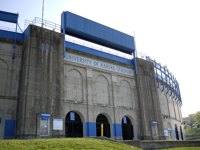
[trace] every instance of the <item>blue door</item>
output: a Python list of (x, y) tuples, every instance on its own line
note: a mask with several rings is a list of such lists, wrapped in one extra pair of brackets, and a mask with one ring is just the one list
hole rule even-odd
[(4, 138), (13, 138), (15, 135), (15, 125), (16, 121), (14, 120), (5, 120), (5, 127), (4, 134)]

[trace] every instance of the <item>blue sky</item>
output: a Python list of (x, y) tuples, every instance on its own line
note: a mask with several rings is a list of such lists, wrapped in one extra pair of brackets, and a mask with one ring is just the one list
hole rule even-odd
[[(168, 69), (175, 76), (179, 83), (183, 102), (182, 111), (183, 116), (200, 111), (200, 81), (199, 56), (200, 44), (199, 40), (200, 30), (200, 21), (199, 17), (200, 11), (199, 7), (200, 1), (198, 0), (122, 0), (59, 0), (55, 1), (48, 0), (44, 0), (44, 19), (60, 24), (60, 16), (62, 12), (67, 10), (116, 29), (135, 36), (137, 51), (144, 53), (154, 59), (155, 59), (163, 65), (167, 65)], [(0, 0), (0, 10), (8, 11), (16, 13), (17, 11), (19, 14), (19, 23), (22, 29), (24, 26), (25, 19), (32, 20), (36, 17), (42, 18), (42, 0), (36, 0), (32, 1), (26, 0)], [(0, 26), (3, 25), (0, 21)]]

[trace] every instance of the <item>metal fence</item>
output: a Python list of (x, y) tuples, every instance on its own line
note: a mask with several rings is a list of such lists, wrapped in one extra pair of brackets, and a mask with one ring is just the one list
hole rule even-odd
[(175, 77), (169, 71), (167, 67), (168, 66), (163, 66), (155, 60), (151, 59), (150, 57), (143, 53), (139, 52), (137, 52), (137, 58), (140, 58), (148, 61), (153, 63), (154, 66), (154, 70), (157, 83), (158, 88), (161, 88), (161, 91), (164, 92), (176, 100), (178, 104), (182, 105), (182, 101), (180, 91), (179, 84)]
[(61, 28), (61, 26), (57, 24), (46, 20), (42, 20), (41, 18), (36, 17), (31, 21), (29, 20), (25, 20), (24, 26), (24, 30), (29, 26), (27, 25), (33, 24), (34, 25), (43, 27), (47, 29), (52, 30), (56, 32), (60, 32)]

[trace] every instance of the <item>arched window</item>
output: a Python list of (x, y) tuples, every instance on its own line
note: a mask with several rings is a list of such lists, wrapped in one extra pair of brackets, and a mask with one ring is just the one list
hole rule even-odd
[(95, 103), (102, 104), (109, 104), (109, 87), (108, 80), (103, 76), (98, 76), (96, 80), (96, 89), (95, 87), (96, 98)]
[(67, 98), (67, 100), (82, 101), (83, 97), (83, 80), (80, 72), (76, 70), (72, 70), (70, 71), (69, 71), (65, 77), (65, 98)]

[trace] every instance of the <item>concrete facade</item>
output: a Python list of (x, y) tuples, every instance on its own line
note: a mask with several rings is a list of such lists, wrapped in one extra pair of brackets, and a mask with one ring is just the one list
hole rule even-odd
[[(134, 66), (79, 52), (74, 49), (66, 49), (67, 57), (64, 59), (64, 38), (63, 34), (32, 25), (28, 26), (28, 34), (23, 43), (18, 43), (16, 51), (16, 58), (12, 61), (12, 41), (6, 41), (0, 38), (0, 115), (1, 119), (0, 126), (0, 138), (35, 138), (58, 137), (65, 137), (68, 133), (68, 125), (72, 125), (67, 120), (67, 115), (70, 114), (70, 119), (73, 120), (70, 112), (73, 112), (79, 116), (81, 120), (81, 126), (77, 126), (77, 129), (81, 127), (82, 135), (86, 137), (94, 137), (98, 136), (97, 131), (98, 126), (96, 125), (98, 116), (101, 114), (107, 118), (110, 128), (110, 138), (122, 139), (125, 131), (123, 129), (123, 122), (128, 122), (123, 120), (124, 116), (129, 119), (134, 130), (130, 130), (133, 134), (132, 139), (137, 140), (168, 139), (176, 139), (175, 126), (178, 128), (179, 139), (181, 139), (182, 118), (181, 113), (181, 108), (173, 98), (158, 88), (154, 73), (154, 67), (152, 63), (141, 59), (137, 59), (138, 74), (134, 75)], [(8, 134), (4, 131), (10, 127), (4, 122), (13, 121), (13, 134)]]

